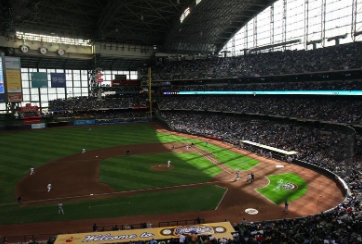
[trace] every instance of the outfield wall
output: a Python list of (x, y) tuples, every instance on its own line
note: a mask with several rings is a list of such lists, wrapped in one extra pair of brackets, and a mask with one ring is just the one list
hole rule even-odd
[(334, 181), (343, 193), (344, 197), (348, 197), (350, 194), (350, 190), (344, 180), (340, 177), (331, 171), (330, 171), (327, 169), (320, 167), (316, 165), (307, 163), (296, 159), (295, 160), (294, 158), (293, 163), (301, 166), (305, 168), (312, 169), (310, 170), (316, 171), (321, 174), (324, 175)]

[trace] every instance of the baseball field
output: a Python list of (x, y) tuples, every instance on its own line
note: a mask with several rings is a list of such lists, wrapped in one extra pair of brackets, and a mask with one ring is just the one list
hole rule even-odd
[[(343, 199), (342, 194), (337, 186), (332, 184), (330, 179), (307, 169), (283, 163), (285, 167), (275, 167), (282, 163), (265, 159), (218, 141), (210, 141), (203, 138), (171, 132), (154, 123), (98, 126), (91, 127), (87, 126), (1, 133), (0, 150), (0, 205), (0, 226), (20, 224), (105, 218), (139, 217), (157, 220), (157, 216), (179, 213), (185, 218), (189, 212), (192, 217), (199, 216), (214, 221), (226, 218), (236, 222), (246, 215), (245, 208), (254, 208), (258, 210), (258, 216), (248, 216), (249, 219), (261, 220), (282, 217), (282, 202), (287, 198), (290, 202), (290, 216), (303, 216), (333, 207)], [(252, 171), (256, 177), (255, 182), (246, 182), (246, 175)], [(65, 215), (58, 215), (57, 203), (62, 201)], [(237, 170), (241, 170), (241, 181), (235, 181)], [(320, 189), (324, 185), (330, 185), (331, 192)], [(18, 205), (17, 198), (22, 194), (22, 203)], [(48, 183), (52, 184), (51, 192), (47, 192)], [(30, 175), (31, 167), (35, 168), (35, 175)], [(185, 145), (193, 145), (188, 150)], [(82, 155), (82, 149), (86, 149), (86, 153)]]

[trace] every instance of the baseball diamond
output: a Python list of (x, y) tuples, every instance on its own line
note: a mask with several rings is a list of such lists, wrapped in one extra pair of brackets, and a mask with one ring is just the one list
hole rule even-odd
[[(134, 125), (94, 126), (90, 136), (86, 127), (54, 129), (43, 130), (42, 135), (46, 141), (46, 133), (65, 136), (54, 143), (59, 143), (66, 138), (68, 132), (80, 134), (84, 142), (91, 137), (98, 139), (96, 145), (86, 145), (87, 153), (82, 154), (80, 150), (68, 151), (69, 155), (53, 152), (59, 157), (49, 161), (45, 160), (36, 166), (36, 175), (30, 175), (26, 170), (14, 188), (13, 197), (23, 193), (23, 203), (20, 208), (6, 200), (5, 204), (10, 204), (9, 208), (0, 210), (0, 214), (6, 217), (1, 219), (1, 228), (6, 234), (27, 233), (31, 227), (33, 233), (38, 228), (49, 233), (63, 231), (80, 231), (93, 223), (97, 217), (97, 223), (122, 222), (135, 223), (147, 219), (157, 222), (173, 219), (195, 218), (200, 216), (213, 223), (225, 218), (232, 222), (237, 222), (245, 216), (251, 221), (283, 218), (283, 204), (275, 204), (255, 190), (268, 186), (268, 175), (294, 174), (307, 183), (308, 189), (303, 196), (290, 201), (289, 217), (298, 217), (318, 213), (334, 207), (344, 199), (342, 192), (334, 180), (312, 170), (297, 165), (264, 158), (232, 146), (223, 142), (196, 136), (173, 132), (156, 123)], [(122, 137), (118, 146), (111, 143), (108, 138), (104, 141), (102, 133), (114, 133), (118, 130)], [(244, 166), (237, 166), (235, 155), (240, 155), (240, 164), (254, 162), (252, 167), (240, 172), (241, 180), (235, 182), (235, 173)], [(53, 206), (61, 200), (63, 204), (65, 215), (54, 215)], [(36, 133), (20, 132), (15, 134), (18, 138), (23, 133), (30, 143), (36, 143), (32, 138)], [(255, 176), (255, 182), (245, 182), (246, 176), (251, 171)], [(52, 188), (49, 193), (44, 188), (51, 181)], [(184, 145), (191, 142), (195, 145), (187, 150)], [(172, 168), (167, 168), (167, 160), (172, 160)], [(294, 182), (289, 179), (283, 183), (288, 186)], [(256, 210), (249, 213), (244, 212), (249, 208)], [(51, 225), (43, 224), (47, 221), (55, 221)], [(124, 155), (127, 150), (133, 153), (128, 156)], [(185, 206), (184, 201), (191, 203)], [(13, 218), (5, 218), (11, 214)], [(283, 168), (275, 167), (282, 164)]]

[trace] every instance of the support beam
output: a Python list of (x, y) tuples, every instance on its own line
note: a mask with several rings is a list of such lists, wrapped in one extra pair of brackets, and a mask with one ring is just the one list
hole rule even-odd
[(326, 0), (322, 0), (321, 3), (322, 3), (321, 8), (321, 35), (322, 47), (326, 46), (325, 45), (325, 35), (326, 29), (325, 31), (326, 17)]
[(97, 23), (97, 27), (96, 34), (97, 32), (97, 37), (101, 39), (102, 37), (102, 32), (107, 29), (107, 28), (113, 20), (120, 8), (121, 9), (123, 6), (125, 1), (122, 1), (115, 0), (111, 1), (108, 1), (108, 3), (107, 5), (99, 16), (100, 16)]
[(309, 0), (305, 0), (304, 3), (304, 47), (306, 51), (308, 48), (308, 44), (307, 46), (308, 41), (309, 23)]

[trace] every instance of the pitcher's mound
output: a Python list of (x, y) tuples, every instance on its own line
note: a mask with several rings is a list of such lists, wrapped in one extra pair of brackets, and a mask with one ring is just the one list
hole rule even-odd
[(170, 170), (174, 168), (171, 164), (170, 167), (167, 167), (167, 164), (157, 164), (159, 165), (154, 165), (150, 167), (151, 170), (156, 171), (165, 171)]

